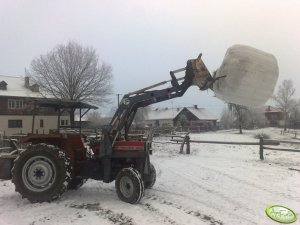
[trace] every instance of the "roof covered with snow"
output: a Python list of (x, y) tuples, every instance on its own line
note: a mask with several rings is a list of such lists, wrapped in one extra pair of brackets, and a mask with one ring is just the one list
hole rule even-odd
[(206, 109), (204, 108), (187, 107), (186, 107), (186, 109), (190, 111), (193, 114), (200, 120), (217, 120), (217, 118), (210, 112)]
[(165, 108), (157, 109), (149, 111), (146, 117), (146, 120), (171, 120), (175, 119), (178, 114), (180, 114), (183, 109), (185, 109), (189, 111), (193, 114), (200, 120), (217, 120), (217, 118), (210, 112), (204, 108), (192, 107), (181, 107), (177, 108)]
[(183, 108), (164, 108), (158, 109), (152, 110), (147, 113), (146, 120), (160, 120), (173, 119), (181, 112)]
[(0, 75), (0, 82), (4, 81), (7, 85), (7, 90), (0, 90), (0, 96), (5, 96), (24, 97), (32, 97), (36, 98), (43, 97), (39, 92), (33, 92), (30, 88), (26, 88), (25, 85), (25, 79), (24, 77), (20, 77), (8, 76)]

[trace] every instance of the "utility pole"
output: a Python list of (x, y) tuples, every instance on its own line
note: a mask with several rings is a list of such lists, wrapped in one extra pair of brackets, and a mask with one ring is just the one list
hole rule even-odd
[(120, 99), (120, 95), (122, 94), (117, 93), (119, 94), (115, 94), (117, 95), (118, 103), (118, 107), (119, 109)]

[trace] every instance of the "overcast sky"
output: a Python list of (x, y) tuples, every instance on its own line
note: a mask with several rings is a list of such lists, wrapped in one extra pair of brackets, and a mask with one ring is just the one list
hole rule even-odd
[[(279, 83), (286, 79), (292, 79), (297, 90), (296, 95), (300, 99), (300, 0), (225, 0), (154, 0), (150, 1), (134, 0), (84, 0), (80, 1), (72, 0), (68, 1), (58, 0), (21, 0), (0, 0), (0, 75), (24, 76), (24, 68), (28, 68), (32, 59), (50, 50), (58, 44), (65, 44), (70, 40), (74, 40), (85, 46), (94, 46), (102, 60), (112, 65), (114, 78), (114, 92), (123, 94), (165, 80), (169, 80), (169, 71), (185, 66), (188, 59), (197, 57), (199, 53), (203, 53), (202, 58), (208, 68), (212, 72), (220, 66), (227, 48), (235, 44), (245, 44), (273, 54), (277, 58), (279, 67)], [(164, 103), (168, 107), (197, 105), (208, 109), (218, 117), (223, 107), (222, 102), (214, 97), (212, 92), (200, 92), (193, 86), (182, 98), (174, 99)], [(117, 97), (113, 96), (116, 102)]]

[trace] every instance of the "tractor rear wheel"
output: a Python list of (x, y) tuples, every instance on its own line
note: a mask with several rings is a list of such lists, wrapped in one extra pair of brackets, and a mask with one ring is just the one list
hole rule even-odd
[(22, 198), (26, 198), (32, 202), (43, 202), (47, 201), (49, 202), (60, 197), (61, 195), (66, 189), (70, 180), (70, 175), (71, 171), (70, 160), (66, 160), (67, 158), (64, 152), (60, 151), (56, 147), (44, 144), (30, 145), (25, 151), (22, 151), (15, 161), (12, 171), (12, 181), (15, 185), (15, 190), (21, 194)]
[(156, 170), (153, 164), (151, 162), (150, 164), (150, 173), (146, 178), (145, 180), (144, 178), (144, 186), (147, 190), (147, 188), (152, 188), (154, 185), (156, 181)]
[(140, 174), (136, 169), (130, 168), (123, 168), (118, 174), (115, 183), (116, 191), (120, 200), (121, 200), (128, 203), (135, 204), (139, 202), (142, 197), (144, 193), (144, 185)]

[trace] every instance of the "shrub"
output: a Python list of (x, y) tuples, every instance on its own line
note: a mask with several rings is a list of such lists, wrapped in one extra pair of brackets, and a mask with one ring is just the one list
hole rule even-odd
[(254, 135), (254, 138), (259, 139), (261, 137), (263, 137), (263, 139), (270, 139), (270, 135), (269, 135), (265, 133), (258, 133)]

